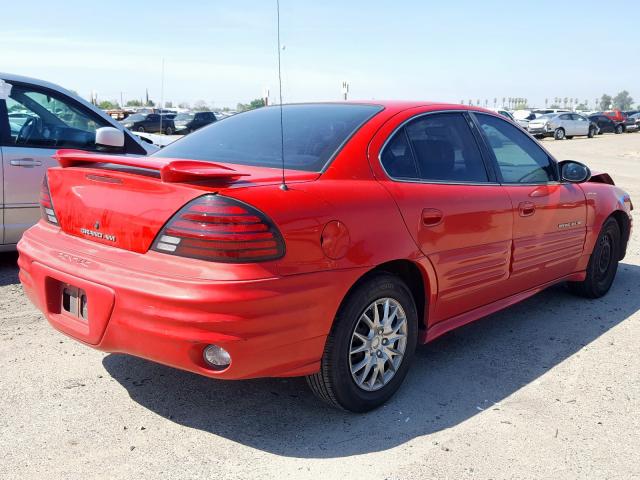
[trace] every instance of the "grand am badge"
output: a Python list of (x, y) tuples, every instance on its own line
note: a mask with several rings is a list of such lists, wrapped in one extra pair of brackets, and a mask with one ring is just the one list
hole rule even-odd
[(97, 231), (84, 228), (80, 228), (80, 232), (84, 235), (94, 237), (100, 239), (101, 239), (112, 242), (116, 242), (116, 236), (108, 234), (107, 234)]
[(573, 221), (571, 222), (558, 224), (558, 228), (561, 229), (569, 228), (581, 225), (582, 223), (582, 221)]

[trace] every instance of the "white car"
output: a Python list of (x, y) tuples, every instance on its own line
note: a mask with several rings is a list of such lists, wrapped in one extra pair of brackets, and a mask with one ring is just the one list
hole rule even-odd
[(566, 138), (570, 139), (574, 136), (587, 136), (591, 138), (597, 134), (597, 126), (593, 125), (587, 117), (574, 113), (549, 113), (529, 122), (529, 133), (537, 138), (541, 138), (553, 136), (557, 140), (561, 140)]
[(14, 250), (24, 231), (38, 221), (41, 215), (39, 199), (42, 180), (47, 169), (58, 164), (52, 156), (60, 147), (108, 153), (143, 156), (155, 152), (158, 148), (135, 137), (116, 121), (104, 112), (68, 90), (48, 82), (0, 72), (0, 251)]

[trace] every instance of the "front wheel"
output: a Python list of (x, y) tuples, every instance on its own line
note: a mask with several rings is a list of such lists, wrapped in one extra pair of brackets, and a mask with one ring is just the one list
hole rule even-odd
[(165, 130), (165, 134), (168, 135), (172, 135), (173, 133), (173, 129), (171, 127), (167, 127)]
[(565, 131), (563, 128), (559, 128), (555, 130), (554, 134), (554, 138), (557, 140), (563, 140), (565, 137)]
[(595, 128), (590, 128), (588, 132), (588, 138), (592, 138), (594, 137), (596, 133)]
[(145, 128), (141, 126), (136, 129), (139, 132), (145, 132)]
[(624, 130), (624, 127), (621, 125), (617, 125), (615, 129), (615, 133), (618, 134), (622, 134)]
[(404, 282), (392, 274), (380, 273), (364, 281), (348, 296), (338, 313), (326, 342), (319, 372), (307, 377), (307, 382), (316, 396), (333, 406), (354, 412), (365, 412), (379, 407), (397, 391), (405, 377), (416, 348), (418, 319), (414, 299)]
[(604, 224), (598, 238), (595, 246), (590, 257), (586, 272), (587, 274), (585, 280), (581, 282), (569, 282), (568, 285), (570, 290), (575, 294), (589, 298), (598, 298), (604, 296), (609, 290), (614, 280), (616, 274), (621, 253), (621, 232), (617, 221), (613, 218), (609, 218)]

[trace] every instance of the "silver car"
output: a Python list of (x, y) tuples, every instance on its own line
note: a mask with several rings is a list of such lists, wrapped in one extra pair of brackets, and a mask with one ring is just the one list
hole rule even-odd
[(587, 136), (591, 139), (597, 132), (597, 126), (593, 125), (587, 117), (574, 113), (549, 113), (541, 116), (529, 122), (528, 129), (529, 133), (537, 138), (554, 137), (556, 140), (569, 139), (575, 136)]
[(52, 155), (60, 148), (72, 148), (107, 153), (145, 155), (156, 151), (157, 147), (142, 141), (128, 132), (116, 121), (97, 108), (68, 90), (48, 82), (0, 72), (0, 161), (2, 165), (0, 172), (0, 251), (13, 250), (24, 231), (40, 219), (39, 198), (41, 183), (46, 169), (57, 164)]

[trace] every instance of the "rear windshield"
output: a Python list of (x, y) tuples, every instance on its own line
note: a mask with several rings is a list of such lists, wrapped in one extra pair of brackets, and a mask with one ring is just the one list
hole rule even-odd
[[(169, 145), (153, 155), (157, 157), (181, 158), (267, 167), (278, 167), (282, 166), (281, 144), (280, 107), (265, 107), (229, 117), (220, 122), (216, 122)], [(322, 170), (349, 137), (366, 121), (381, 110), (381, 106), (371, 105), (339, 104), (307, 104), (283, 106), (284, 158), (285, 167), (289, 169), (318, 172)]]

